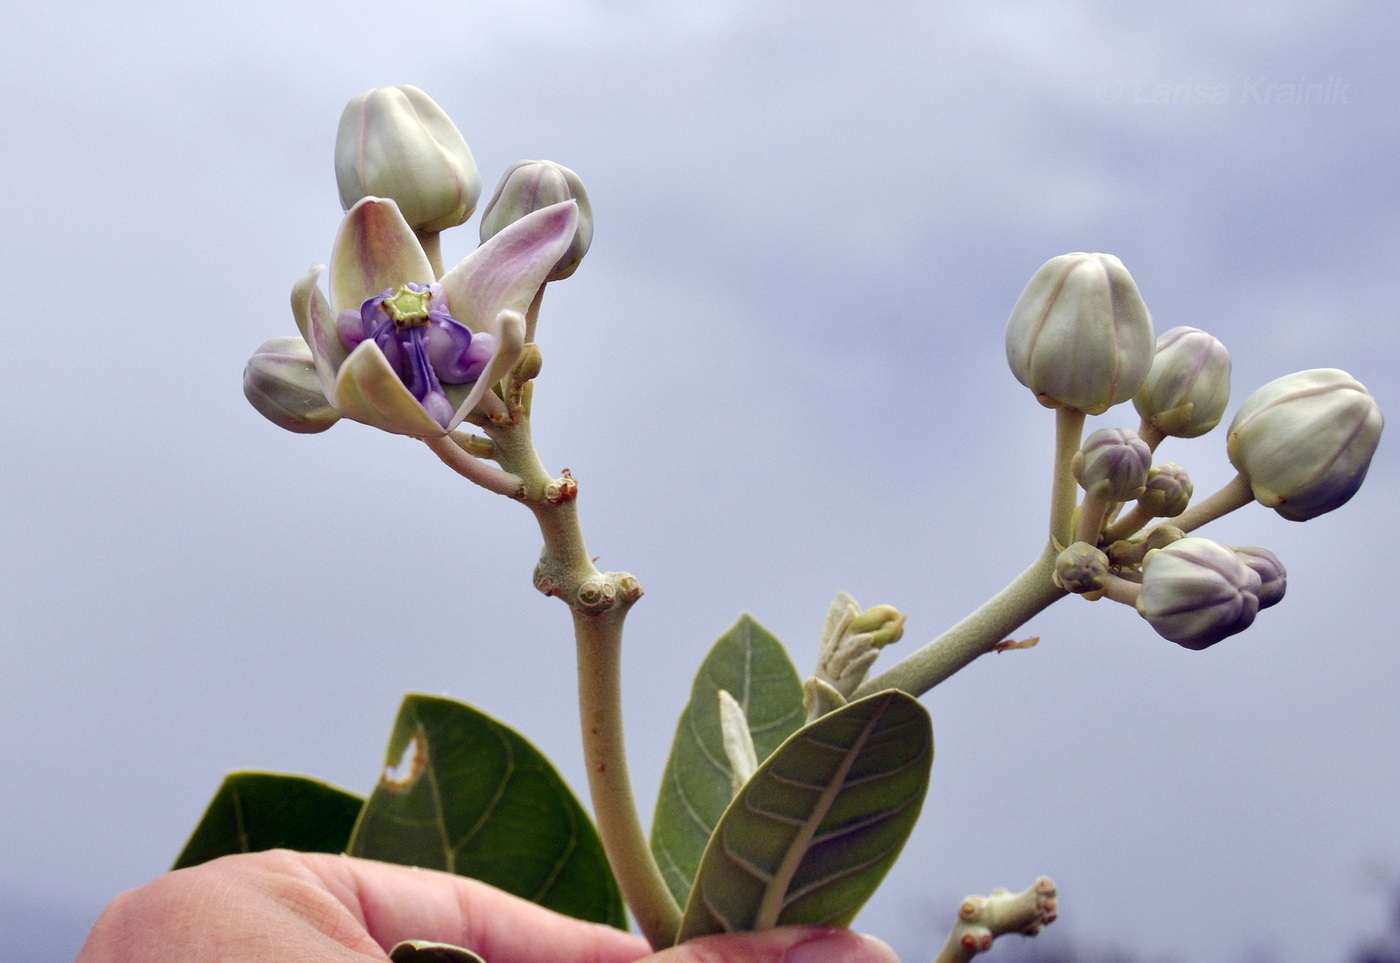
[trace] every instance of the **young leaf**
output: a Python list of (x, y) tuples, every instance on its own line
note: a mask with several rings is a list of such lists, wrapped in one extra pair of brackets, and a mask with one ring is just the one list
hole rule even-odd
[(697, 673), (689, 701), (680, 718), (662, 781), (649, 843), (668, 885), (679, 904), (684, 905), (706, 844), (732, 796), (731, 769), (723, 746), (718, 693), (723, 688), (745, 709), (759, 762), (799, 728), (805, 717), (800, 679), (780, 642), (746, 613), (717, 641)]
[(914, 697), (891, 689), (848, 704), (798, 731), (768, 758), (727, 809), (706, 850), (682, 922), (679, 941), (726, 931), (750, 931), (781, 925), (847, 925), (877, 887), (913, 829), (927, 789), (933, 754), (932, 727), (927, 713)]
[(283, 848), (306, 852), (341, 853), (344, 849), (364, 799), (329, 784), (299, 775), (246, 771), (228, 774), (172, 868), (183, 869), (226, 855)]
[(347, 851), (352, 855), (452, 872), (478, 879), (556, 911), (582, 919), (626, 928), (625, 908), (593, 823), (557, 772), (539, 751), (513, 730), (461, 702), (412, 693), (405, 697), (389, 742), (384, 773), (357, 821)]

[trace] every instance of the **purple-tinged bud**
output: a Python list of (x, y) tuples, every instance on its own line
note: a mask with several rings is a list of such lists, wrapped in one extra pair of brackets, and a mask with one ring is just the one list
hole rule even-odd
[(1274, 553), (1266, 549), (1258, 547), (1235, 547), (1234, 552), (1261, 578), (1261, 586), (1258, 592), (1259, 604), (1260, 609), (1267, 608), (1281, 601), (1285, 593), (1287, 578), (1285, 568)]
[(325, 397), (309, 346), (300, 336), (270, 339), (260, 347), (247, 364), (243, 381), (245, 396), (259, 412), (279, 427), (298, 433), (315, 433), (328, 430), (342, 415)]
[(553, 281), (571, 276), (588, 250), (593, 234), (593, 217), (590, 204), (581, 179), (570, 169), (549, 161), (519, 161), (506, 171), (484, 210), (480, 227), (481, 242), (485, 242), (509, 224), (534, 211), (570, 199), (576, 200), (579, 212), (578, 225), (570, 247), (555, 265), (546, 280)]
[(1363, 482), (1383, 428), (1381, 410), (1366, 388), (1345, 372), (1337, 369), (1313, 369), (1278, 378), (1257, 390), (1244, 402), (1229, 428), (1228, 453), (1232, 464), (1249, 480), (1255, 499), (1290, 520), (1305, 521), (1340, 507), (1354, 495)]
[(1008, 361), (1017, 379), (1032, 390), (1042, 405), (1097, 414), (1134, 396), (1149, 372), (1154, 350), (1153, 321), (1130, 274), (1117, 258), (1106, 254), (1073, 253), (1051, 259), (1035, 273), (1013, 308), (1007, 327), (1006, 346)]
[(1166, 462), (1149, 469), (1144, 491), (1138, 498), (1138, 503), (1146, 513), (1153, 517), (1171, 518), (1182, 514), (1188, 506), (1194, 492), (1193, 484), (1184, 468), (1174, 463)]
[(1082, 595), (1091, 600), (1100, 598), (1111, 576), (1108, 556), (1102, 551), (1086, 542), (1081, 541), (1072, 544), (1057, 556), (1053, 576), (1054, 584), (1070, 593)]
[(1157, 339), (1154, 357), (1146, 380), (1133, 398), (1135, 407), (1144, 419), (1164, 435), (1189, 438), (1205, 434), (1217, 425), (1223, 416), (1229, 398), (1231, 364), (1229, 355), (1222, 343), (1208, 333), (1192, 327), (1176, 327)]
[(1199, 650), (1246, 629), (1253, 621), (1260, 605), (1258, 595), (1262, 579), (1232, 549), (1207, 539), (1187, 536), (1146, 554), (1142, 564), (1142, 592), (1137, 604), (1139, 611), (1159, 635), (1187, 648)]
[(472, 216), (482, 187), (473, 156), (458, 129), (436, 103), (416, 86), (377, 87), (351, 100), (341, 117), (335, 148), (335, 167), (342, 205), (347, 211), (365, 196), (393, 199), (410, 227), (420, 234), (436, 233), (460, 224)]
[(1151, 465), (1152, 451), (1132, 429), (1110, 428), (1097, 431), (1091, 434), (1073, 458), (1071, 466), (1075, 478), (1088, 494), (1108, 502), (1123, 502), (1135, 499), (1143, 492)]

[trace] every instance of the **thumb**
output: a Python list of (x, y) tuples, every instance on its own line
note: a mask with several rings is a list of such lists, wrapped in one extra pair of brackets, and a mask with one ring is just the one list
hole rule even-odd
[(898, 958), (890, 948), (878, 939), (841, 928), (819, 927), (782, 927), (756, 932), (730, 933), (694, 939), (639, 961), (636, 963), (898, 963)]

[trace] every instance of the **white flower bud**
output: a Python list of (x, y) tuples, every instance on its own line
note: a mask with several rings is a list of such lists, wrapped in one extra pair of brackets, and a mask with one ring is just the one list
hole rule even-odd
[(412, 230), (431, 234), (461, 224), (472, 215), (482, 187), (474, 159), (460, 132), (437, 104), (416, 86), (377, 87), (351, 100), (342, 115), (336, 141), (335, 166), (342, 206), (347, 210), (367, 195), (394, 200)]
[(1228, 452), (1232, 464), (1247, 477), (1256, 500), (1290, 520), (1305, 521), (1336, 509), (1349, 500), (1361, 486), (1380, 437), (1384, 421), (1378, 405), (1365, 388), (1345, 372), (1337, 369), (1314, 369), (1285, 376), (1263, 386), (1245, 401), (1229, 427)]
[(1200, 650), (1245, 629), (1252, 623), (1260, 605), (1258, 593), (1262, 584), (1259, 575), (1229, 548), (1204, 538), (1186, 537), (1148, 552), (1142, 563), (1142, 588), (1137, 608), (1158, 634), (1187, 648)]
[(1143, 493), (1138, 498), (1138, 503), (1146, 513), (1153, 517), (1172, 518), (1182, 514), (1188, 506), (1194, 492), (1194, 487), (1185, 469), (1176, 463), (1165, 462), (1149, 470)]
[(1285, 594), (1287, 577), (1285, 568), (1274, 553), (1266, 549), (1257, 547), (1235, 547), (1234, 552), (1252, 569), (1260, 576), (1261, 586), (1258, 595), (1260, 609), (1268, 608), (1281, 600)]
[(1152, 319), (1130, 274), (1117, 258), (1106, 254), (1072, 253), (1053, 258), (1035, 273), (1013, 308), (1006, 332), (1007, 361), (1018, 380), (1032, 390), (1043, 405), (1098, 414), (1132, 397), (1147, 376), (1155, 349)]
[(1186, 438), (1196, 437), (1209, 431), (1220, 422), (1229, 399), (1231, 363), (1228, 353), (1222, 343), (1204, 331), (1189, 327), (1177, 327), (1157, 338), (1155, 354), (1146, 380), (1133, 397), (1134, 404), (1142, 418), (1165, 435)]
[(279, 427), (298, 433), (315, 433), (328, 430), (342, 415), (325, 397), (309, 347), (301, 337), (284, 337), (269, 340), (262, 345), (246, 365), (243, 380), (245, 395), (258, 411)]
[(547, 277), (548, 281), (560, 280), (573, 274), (591, 244), (594, 220), (588, 197), (581, 180), (574, 171), (552, 162), (541, 161), (519, 161), (506, 171), (484, 210), (480, 226), (480, 238), (483, 243), (508, 225), (534, 211), (570, 199), (575, 200), (578, 206), (578, 224), (570, 247), (561, 257)]
[(1081, 448), (1073, 457), (1071, 467), (1075, 478), (1088, 494), (1112, 502), (1123, 502), (1135, 499), (1143, 492), (1151, 465), (1152, 451), (1131, 429), (1110, 428), (1097, 431), (1090, 435)]

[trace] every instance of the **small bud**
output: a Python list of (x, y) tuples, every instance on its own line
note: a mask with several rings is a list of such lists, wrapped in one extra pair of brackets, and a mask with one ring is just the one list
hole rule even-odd
[(1137, 605), (1140, 612), (1159, 635), (1187, 648), (1199, 650), (1246, 629), (1252, 623), (1260, 605), (1258, 594), (1261, 584), (1260, 576), (1229, 548), (1204, 538), (1188, 537), (1147, 553), (1142, 564), (1142, 591)]
[(260, 347), (247, 364), (243, 381), (245, 396), (259, 412), (279, 427), (298, 433), (315, 433), (327, 430), (341, 418), (340, 412), (327, 401), (308, 345), (300, 336), (270, 339)]
[(481, 185), (474, 159), (463, 137), (447, 115), (422, 90), (408, 85), (375, 88), (351, 100), (342, 115), (336, 141), (335, 166), (342, 206), (347, 210), (367, 195), (394, 200), (409, 226), (418, 233), (435, 233), (463, 223), (474, 212)]
[(843, 592), (837, 594), (830, 606), (825, 623), (814, 677), (831, 687), (847, 700), (864, 680), (880, 649), (902, 637), (906, 617), (890, 606), (878, 606), (863, 611), (852, 597)]
[(898, 641), (902, 638), (907, 617), (890, 605), (878, 605), (862, 611), (852, 619), (849, 625), (849, 631), (854, 634), (871, 634), (871, 645), (878, 649)]
[(1098, 414), (1132, 397), (1147, 376), (1154, 353), (1153, 321), (1130, 274), (1117, 258), (1106, 254), (1073, 253), (1053, 258), (1036, 271), (1012, 311), (1005, 336), (1008, 362), (1017, 379), (1032, 390), (1043, 405)]
[(578, 225), (569, 249), (560, 257), (547, 277), (548, 282), (571, 277), (589, 248), (593, 232), (593, 217), (589, 200), (581, 180), (574, 171), (549, 161), (519, 161), (506, 171), (484, 211), (480, 227), (480, 238), (483, 243), (508, 225), (536, 210), (571, 199), (577, 202), (579, 214)]
[(1166, 462), (1149, 469), (1144, 491), (1138, 498), (1138, 503), (1151, 517), (1174, 518), (1186, 510), (1194, 492), (1194, 487), (1185, 469), (1176, 463)]
[(1102, 551), (1086, 542), (1075, 542), (1059, 554), (1056, 560), (1053, 578), (1055, 584), (1069, 593), (1081, 595), (1090, 600), (1100, 599), (1111, 576), (1108, 556)]
[(1305, 521), (1335, 509), (1347, 502), (1361, 486), (1381, 435), (1383, 419), (1378, 405), (1365, 388), (1345, 372), (1337, 369), (1314, 369), (1285, 376), (1263, 386), (1244, 402), (1229, 428), (1228, 451), (1232, 464), (1249, 479), (1255, 499), (1290, 520)]
[(1266, 549), (1257, 547), (1234, 547), (1234, 553), (1261, 578), (1261, 586), (1258, 592), (1259, 604), (1260, 609), (1267, 608), (1281, 601), (1285, 593), (1287, 577), (1285, 568), (1274, 553)]
[(1145, 420), (1164, 435), (1185, 438), (1197, 437), (1208, 432), (1220, 422), (1229, 399), (1231, 363), (1228, 353), (1222, 343), (1204, 331), (1189, 327), (1176, 327), (1157, 339), (1154, 357), (1146, 380), (1133, 397), (1135, 408)]
[(1151, 464), (1152, 452), (1146, 443), (1131, 429), (1111, 428), (1097, 431), (1090, 435), (1072, 461), (1072, 470), (1076, 479), (1088, 494), (1109, 502), (1123, 502), (1135, 499), (1143, 492)]

